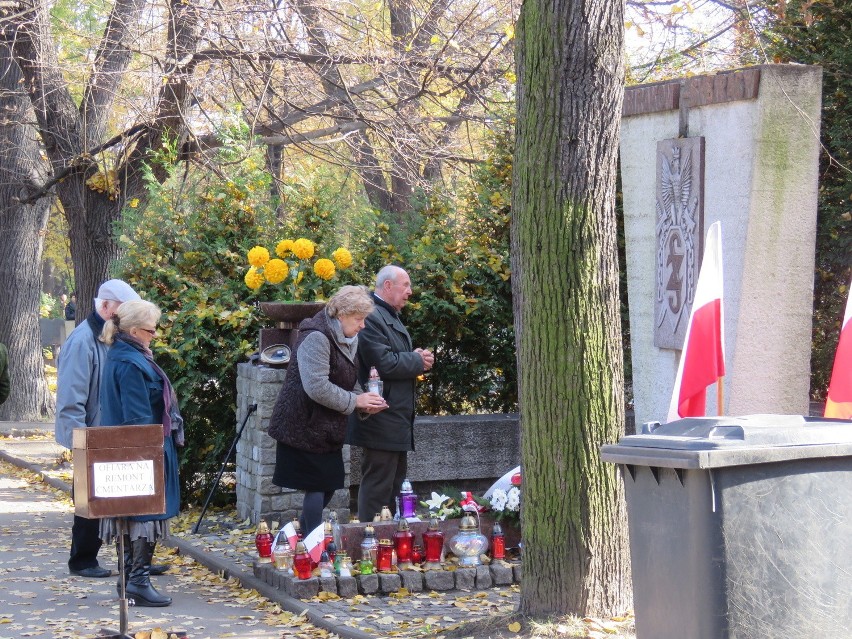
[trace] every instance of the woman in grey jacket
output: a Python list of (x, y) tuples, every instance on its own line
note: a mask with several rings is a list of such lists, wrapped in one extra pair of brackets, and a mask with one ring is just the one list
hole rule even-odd
[(273, 478), (274, 485), (305, 491), (300, 524), (305, 535), (321, 524), (323, 509), (327, 506), (336, 490), (344, 487), (344, 467), (341, 453), (347, 426), (347, 416), (357, 410), (364, 414), (374, 414), (386, 408), (387, 404), (381, 396), (374, 393), (363, 393), (357, 385), (357, 335), (364, 326), (365, 317), (373, 310), (373, 303), (366, 289), (358, 286), (343, 286), (328, 302), (323, 310), (300, 324), (296, 348), (270, 419), (269, 435), (277, 440), (275, 472)]

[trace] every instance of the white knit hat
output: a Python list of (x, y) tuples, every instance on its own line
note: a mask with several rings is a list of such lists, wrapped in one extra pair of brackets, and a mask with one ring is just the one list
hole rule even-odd
[(129, 284), (119, 279), (112, 279), (103, 283), (98, 290), (97, 298), (106, 301), (116, 301), (121, 303), (133, 300), (140, 300), (141, 298), (133, 289)]

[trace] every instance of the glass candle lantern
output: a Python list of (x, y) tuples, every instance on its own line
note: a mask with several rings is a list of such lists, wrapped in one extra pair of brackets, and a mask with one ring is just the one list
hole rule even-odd
[(423, 534), (423, 542), (425, 549), (425, 562), (424, 569), (431, 570), (441, 569), (441, 561), (444, 543), (444, 533), (439, 530), (439, 526), (437, 518), (431, 518), (428, 529)]
[(377, 568), (378, 572), (391, 572), (392, 568), (392, 560), (394, 548), (393, 543), (390, 539), (380, 539), (379, 542), (378, 551)]
[(352, 577), (353, 566), (351, 558), (348, 555), (344, 553), (340, 561), (339, 569), (338, 573), (340, 577)]
[(272, 551), (273, 561), (276, 568), (288, 572), (292, 570), (293, 564), (293, 550), (290, 546), (286, 537), (283, 533), (279, 535), (278, 541), (274, 545)]
[(402, 484), (400, 493), (401, 513), (401, 517), (406, 518), (411, 518), (415, 517), (417, 497), (413, 490), (411, 482), (406, 478)]
[(327, 551), (323, 551), (319, 563), (320, 578), (331, 578), (334, 574), (333, 565), (330, 559)]
[(406, 519), (400, 518), (397, 529), (394, 533), (393, 537), (395, 550), (397, 555), (397, 564), (400, 569), (408, 569), (412, 567), (411, 558), (414, 536), (410, 530)]
[(470, 513), (462, 518), (458, 533), (451, 538), (449, 543), (451, 551), (458, 557), (460, 566), (467, 567), (481, 565), (480, 555), (487, 551), (489, 545), (486, 536), (481, 534), (476, 520)]
[(374, 566), (376, 566), (378, 550), (378, 542), (375, 536), (374, 527), (369, 525), (364, 528), (364, 537), (360, 545), (361, 553), (361, 559), (370, 559)]
[(303, 541), (299, 541), (296, 546), (294, 558), (294, 573), (297, 578), (303, 580), (311, 578), (312, 561), (310, 556)]
[(332, 529), (332, 524), (330, 520), (324, 522), (323, 527), (323, 535), (324, 533), (322, 544), (323, 549), (327, 549), (329, 544), (333, 542), (334, 540)]
[(329, 555), (329, 558), (333, 565), (335, 563), (338, 550), (337, 544), (333, 540), (327, 544), (326, 551)]
[(492, 558), (496, 561), (503, 561), (505, 558), (505, 538), (500, 523), (495, 521), (492, 531), (491, 541), (492, 551)]
[(373, 574), (375, 565), (369, 557), (361, 558), (360, 565), (360, 571), (362, 575)]
[(329, 521), (331, 525), (333, 539), (338, 548), (342, 547), (341, 528), (338, 515), (336, 511), (331, 511), (329, 515)]
[(255, 539), (255, 544), (258, 554), (258, 563), (272, 563), (272, 547), (273, 537), (269, 530), (267, 523), (261, 519), (258, 526)]

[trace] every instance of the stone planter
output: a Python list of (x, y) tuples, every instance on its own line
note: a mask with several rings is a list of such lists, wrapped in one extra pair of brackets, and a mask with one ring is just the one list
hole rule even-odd
[(301, 321), (314, 315), (325, 306), (325, 302), (304, 302), (295, 301), (291, 302), (260, 302), (260, 306), (261, 310), (266, 316), (275, 321), (278, 328), (287, 328), (296, 329)]
[(274, 328), (261, 328), (259, 336), (259, 351), (263, 359), (269, 355), (276, 356), (283, 350), (286, 354), (287, 359), (279, 364), (273, 364), (271, 360), (264, 362), (279, 367), (286, 367), (289, 357), (293, 352), (298, 335), (298, 325), (305, 319), (312, 317), (325, 306), (325, 302), (261, 302), (260, 307), (262, 312), (276, 323)]

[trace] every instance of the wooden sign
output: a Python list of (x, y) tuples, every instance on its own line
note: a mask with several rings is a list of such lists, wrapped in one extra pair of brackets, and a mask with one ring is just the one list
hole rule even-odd
[(72, 447), (75, 513), (79, 516), (91, 518), (161, 514), (165, 512), (165, 492), (163, 438), (163, 426), (155, 425), (107, 426), (74, 429)]

